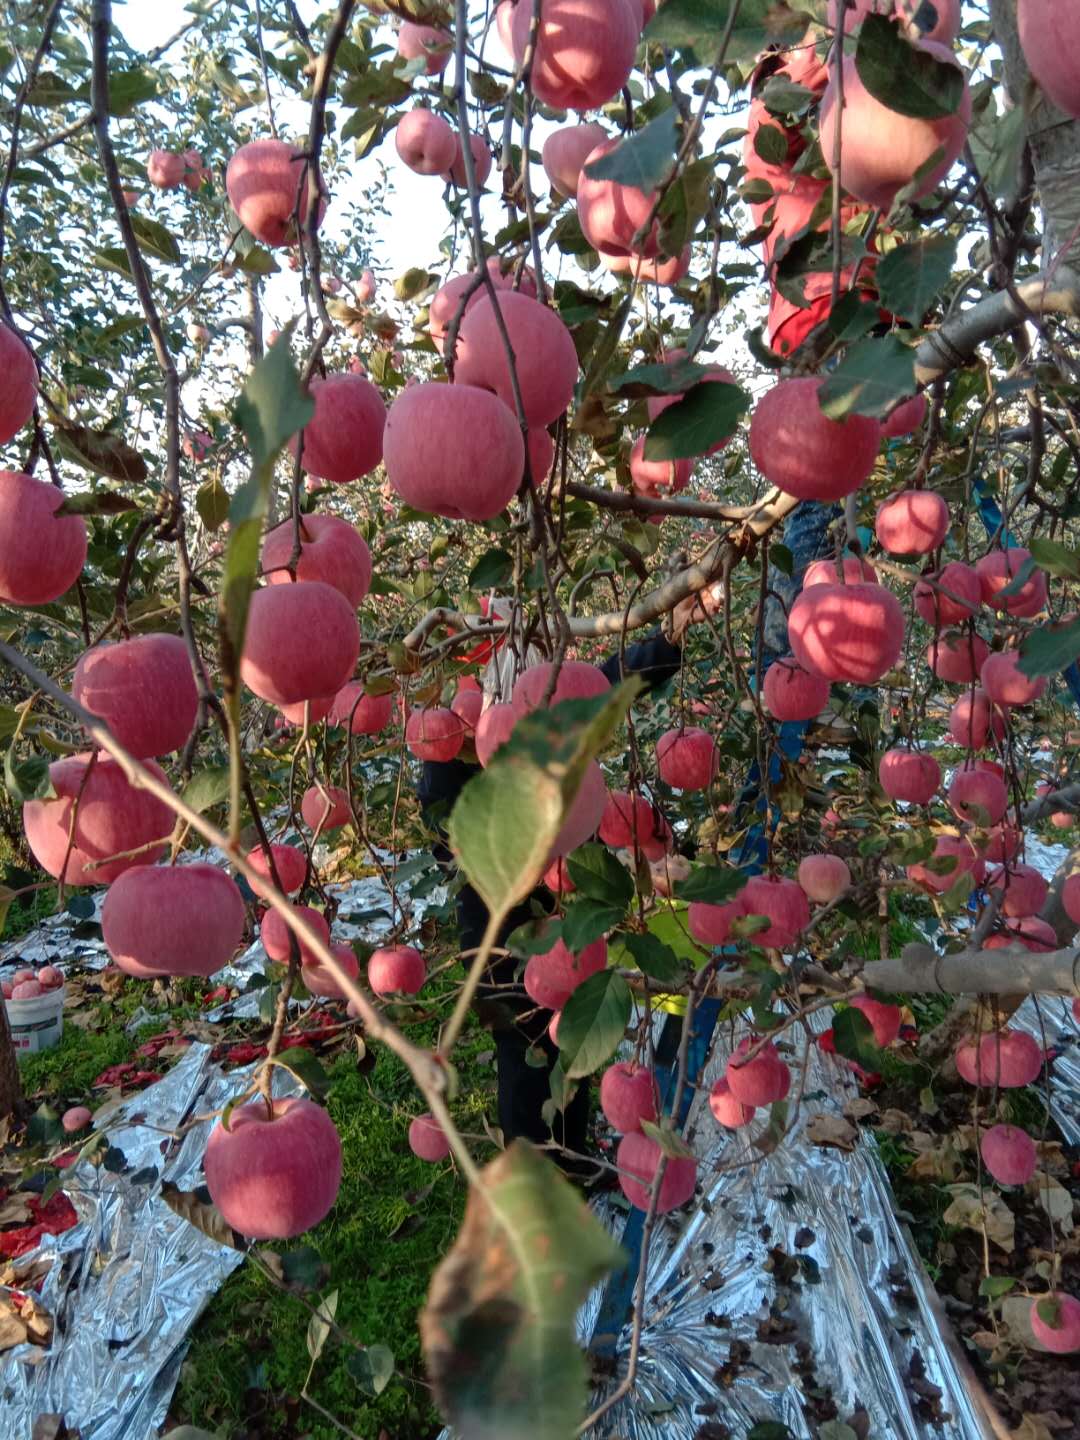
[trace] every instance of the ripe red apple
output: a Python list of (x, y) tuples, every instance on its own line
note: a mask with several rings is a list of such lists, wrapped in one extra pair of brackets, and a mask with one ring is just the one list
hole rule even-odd
[(0, 602), (37, 607), (57, 599), (75, 584), (85, 563), (87, 547), (86, 523), (81, 515), (55, 517), (64, 500), (63, 492), (51, 484), (16, 472), (0, 471)]
[(1012, 859), (1019, 853), (1022, 837), (1020, 830), (1015, 825), (999, 824), (990, 830), (983, 857), (989, 861), (1004, 862)]
[(323, 835), (349, 824), (352, 818), (346, 791), (341, 787), (312, 784), (304, 793), (301, 804), (301, 814), (305, 824), (313, 831), (317, 831)]
[(340, 485), (360, 479), (377, 468), (383, 457), (383, 436), (387, 412), (381, 393), (371, 381), (361, 374), (345, 373), (313, 378), (307, 389), (316, 406), (313, 417), (300, 434), (289, 441), (289, 450), (295, 459), (302, 441), (302, 465), (309, 475)]
[(351, 723), (351, 733), (371, 735), (379, 734), (386, 729), (392, 718), (395, 696), (393, 691), (373, 696), (366, 692), (362, 681), (354, 681), (345, 685), (334, 697), (328, 716), (329, 723), (336, 725), (346, 725)]
[(864, 584), (820, 585), (801, 591), (790, 610), (788, 629), (793, 656), (803, 668), (832, 680), (864, 685), (876, 683), (897, 664), (902, 650), (904, 635), (904, 614), (895, 596), (881, 585)]
[(906, 874), (911, 882), (937, 894), (943, 894), (952, 888), (965, 872), (970, 873), (975, 884), (980, 884), (983, 878), (985, 866), (981, 857), (969, 838), (946, 835), (940, 835), (936, 838), (932, 859), (939, 861), (952, 857), (956, 860), (955, 866), (946, 873), (940, 875), (921, 863), (908, 866)]
[(1022, 567), (1030, 558), (1030, 552), (1024, 547), (1011, 547), (1004, 550), (993, 551), (978, 560), (975, 567), (980, 583), (982, 601), (994, 608), (1019, 618), (1031, 618), (1045, 610), (1047, 599), (1047, 582), (1045, 573), (1037, 568), (1011, 595), (1002, 595), (1004, 591), (1013, 585)]
[(425, 59), (425, 73), (430, 76), (441, 74), (446, 69), (452, 54), (452, 36), (445, 30), (439, 27), (403, 21), (398, 31), (397, 52), (406, 62), (420, 57)]
[[(891, 8), (901, 20), (908, 34), (913, 38), (928, 38), (949, 45), (955, 40), (961, 24), (961, 0), (933, 0), (932, 10), (920, 0), (896, 0), (892, 6), (883, 6), (879, 0), (828, 0), (828, 24), (837, 28), (841, 7), (844, 12), (844, 32), (848, 33), (859, 25), (867, 13), (884, 13)], [(933, 22), (925, 32), (921, 27), (931, 16)]]
[(1058, 940), (1053, 926), (1036, 915), (1004, 919), (1003, 930), (983, 941), (983, 949), (1008, 948), (1016, 945), (1031, 952), (1046, 953), (1058, 949)]
[(876, 419), (854, 414), (839, 422), (824, 416), (817, 397), (822, 381), (816, 376), (782, 380), (764, 394), (755, 407), (750, 423), (749, 446), (752, 462), (769, 483), (798, 499), (828, 501), (842, 498), (862, 486), (873, 471), (881, 440), (881, 425)]
[(831, 687), (830, 681), (805, 669), (791, 657), (783, 657), (769, 666), (765, 673), (762, 686), (762, 698), (764, 706), (775, 719), (781, 722), (812, 720), (818, 716), (828, 703)]
[(554, 1010), (561, 1010), (577, 987), (593, 974), (605, 969), (607, 964), (607, 942), (603, 938), (587, 946), (578, 956), (573, 956), (560, 938), (549, 951), (531, 956), (526, 965), (523, 984), (526, 992), (537, 1005)]
[[(320, 998), (333, 999), (348, 999), (336, 978), (325, 964), (318, 962), (303, 965), (301, 978), (309, 993)], [(339, 965), (352, 980), (356, 981), (359, 971), (359, 963), (351, 945), (345, 942), (339, 942), (331, 945), (331, 951)]]
[(687, 487), (694, 467), (691, 459), (666, 460), (648, 460), (644, 457), (645, 435), (640, 435), (634, 440), (629, 459), (629, 470), (634, 490), (653, 498), (676, 494)]
[(228, 1224), (240, 1233), (254, 1239), (290, 1239), (313, 1228), (330, 1212), (340, 1188), (342, 1164), (341, 1142), (327, 1111), (305, 1098), (275, 1099), (269, 1116), (264, 1100), (256, 1100), (232, 1111), (228, 1131), (220, 1121), (211, 1132), (203, 1162), (206, 1183), (212, 1200)]
[(1080, 871), (1067, 876), (1063, 884), (1061, 892), (1061, 899), (1063, 907), (1069, 917), (1076, 925), (1080, 926)]
[(195, 725), (198, 711), (198, 693), (186, 644), (178, 635), (148, 634), (90, 649), (79, 658), (72, 679), (72, 697), (83, 707), (102, 719), (122, 746), (138, 759), (162, 755), (183, 749)]
[(925, 393), (921, 392), (896, 407), (882, 423), (882, 433), (884, 438), (898, 438), (912, 433), (921, 427), (928, 409), (928, 403)]
[(525, 451), (520, 428), (511, 410), (487, 389), (474, 385), (426, 383), (402, 390), (389, 409), (384, 437), (384, 461), (389, 481), (400, 498), (415, 509), (453, 519), (489, 520), (505, 509), (522, 483)]
[(691, 247), (687, 244), (677, 257), (658, 257), (648, 258), (632, 252), (626, 255), (611, 255), (603, 251), (598, 252), (602, 265), (612, 273), (629, 276), (636, 284), (649, 284), (670, 288), (676, 286), (689, 274), (692, 256)]
[(732, 1095), (727, 1079), (721, 1076), (712, 1086), (709, 1096), (709, 1107), (716, 1121), (726, 1129), (740, 1129), (751, 1121), (755, 1113), (754, 1107), (743, 1104)]
[(1056, 0), (1018, 0), (1017, 17), (1020, 42), (1028, 65), (1039, 87), (1050, 102), (1070, 116), (1080, 117), (1080, 42), (1077, 35), (1074, 5)]
[(982, 599), (980, 580), (974, 569), (960, 562), (950, 562), (934, 575), (928, 575), (916, 585), (914, 593), (914, 608), (921, 618), (936, 627), (948, 624), (959, 624), (978, 612)]
[(468, 735), (475, 735), (476, 727), (479, 720), (484, 698), (481, 689), (460, 687), (451, 703), (450, 709), (462, 722)]
[(552, 132), (543, 143), (542, 164), (552, 188), (566, 198), (576, 197), (582, 168), (588, 156), (608, 138), (603, 127), (594, 122), (562, 127)]
[(758, 1043), (757, 1037), (745, 1037), (738, 1045), (727, 1063), (725, 1075), (731, 1095), (742, 1104), (756, 1108), (767, 1106), (784, 1099), (790, 1088), (791, 1075), (789, 1067), (782, 1059), (771, 1041), (766, 1041), (752, 1058), (745, 1058), (750, 1048)]
[(0, 322), (0, 373), (5, 379), (0, 391), (0, 444), (7, 444), (31, 417), (38, 393), (38, 376), (33, 354), (21, 338), (8, 324)]
[(920, 805), (928, 804), (941, 785), (941, 771), (937, 760), (931, 755), (902, 747), (894, 747), (884, 754), (879, 764), (878, 777), (883, 790), (892, 799)]
[(518, 718), (517, 712), (511, 703), (497, 703), (488, 707), (481, 715), (476, 727), (475, 744), (478, 759), (482, 767), (486, 767), (497, 750), (509, 739)]
[(1007, 789), (1002, 779), (996, 775), (985, 770), (965, 766), (957, 770), (948, 792), (948, 799), (951, 807), (960, 818), (986, 827), (995, 825), (1003, 819), (1008, 803)]
[(51, 965), (47, 965), (38, 970), (36, 978), (46, 991), (59, 988), (64, 984), (64, 973), (56, 967)]
[(450, 169), (455, 159), (457, 140), (453, 129), (443, 117), (428, 109), (421, 107), (403, 114), (395, 130), (395, 143), (398, 155), (408, 167), (418, 174), (435, 176)]
[[(930, 194), (948, 173), (964, 146), (972, 109), (971, 95), (965, 80), (961, 102), (955, 114), (932, 120), (898, 114), (873, 97), (862, 83), (852, 54), (845, 58), (843, 70), (843, 110), (840, 178), (845, 191), (864, 203), (890, 210), (899, 191), (912, 184), (914, 177), (940, 151), (944, 152), (916, 187), (913, 199)], [(835, 83), (831, 77), (820, 104), (819, 135), (823, 158), (830, 169), (834, 152), (837, 112)], [(949, 48), (934, 41), (917, 41), (914, 48), (961, 68)]]
[(449, 709), (444, 707), (433, 707), (426, 709), (417, 708), (411, 711), (406, 724), (406, 744), (411, 753), (422, 761), (444, 762), (455, 758), (461, 749), (465, 736), (465, 727), (461, 719)]
[(599, 826), (600, 839), (613, 849), (639, 849), (648, 856), (662, 835), (661, 821), (653, 807), (644, 796), (623, 791), (610, 791)]
[[(467, 294), (462, 314), (467, 313), (487, 293), (484, 285), (477, 286), (474, 282), (477, 272), (472, 272), (450, 278), (432, 297), (429, 307), (428, 329), (435, 347), (441, 354), (448, 329), (462, 305), (463, 297)], [(518, 265), (511, 265), (504, 271), (501, 258), (493, 255), (487, 262), (487, 270), (493, 285), (498, 291), (518, 289), (524, 294), (535, 298), (536, 292), (535, 276), (527, 266), (519, 272)]]
[(1048, 1351), (1059, 1354), (1073, 1353), (1080, 1349), (1080, 1301), (1065, 1292), (1057, 1291), (1031, 1301), (1030, 1324), (1036, 1340)]
[(787, 877), (753, 876), (746, 883), (741, 895), (747, 915), (763, 915), (771, 921), (768, 927), (753, 936), (754, 943), (767, 948), (784, 949), (791, 945), (810, 921), (810, 912), (806, 894), (797, 882)]
[(309, 727), (313, 727), (328, 716), (334, 701), (334, 696), (325, 696), (278, 707), (282, 718), (290, 726), (302, 728), (306, 722)]
[(878, 507), (875, 523), (875, 533), (883, 549), (890, 554), (905, 556), (927, 554), (937, 549), (943, 542), (950, 528), (950, 517), (946, 501), (935, 492), (923, 490), (906, 490)]
[[(557, 110), (587, 111), (602, 106), (624, 87), (632, 71), (640, 30), (633, 12), (624, 0), (545, 0), (532, 64), (531, 87), (537, 99)], [(530, 32), (531, 10), (518, 4), (512, 9), (510, 35), (515, 63), (520, 66), (525, 56)]]
[[(658, 1143), (640, 1132), (632, 1132), (623, 1136), (616, 1151), (616, 1162), (621, 1190), (635, 1207), (646, 1211), (649, 1207), (651, 1190), (663, 1153)], [(691, 1157), (669, 1156), (660, 1185), (656, 1213), (666, 1213), (685, 1204), (693, 1197), (697, 1175), (697, 1160)]]
[(37, 979), (16, 984), (13, 984), (10, 998), (15, 1001), (24, 1001), (38, 998), (45, 993), (45, 989)]
[(278, 706), (334, 695), (351, 676), (359, 654), (359, 631), (353, 607), (338, 590), (319, 580), (299, 583), (267, 585), (252, 594), (240, 668), (241, 677), (252, 693)]
[(951, 683), (968, 684), (977, 678), (989, 653), (986, 643), (979, 635), (972, 631), (938, 631), (925, 652), (927, 665), (937, 677)]
[[(554, 706), (564, 701), (596, 697), (607, 692), (611, 688), (607, 678), (597, 667), (583, 661), (565, 660), (560, 667), (549, 705)], [(553, 666), (551, 661), (528, 667), (518, 676), (513, 689), (511, 703), (518, 718), (540, 708), (550, 683)]]
[(985, 692), (979, 688), (964, 693), (954, 704), (950, 712), (948, 732), (958, 745), (966, 749), (980, 749), (985, 745), (992, 730), (995, 737), (1000, 740), (1004, 735), (1006, 727), (1005, 713), (996, 706), (992, 706)]
[(807, 567), (803, 579), (803, 590), (825, 584), (842, 584), (878, 583), (878, 575), (873, 565), (865, 559), (851, 555), (845, 555), (840, 562), (822, 559), (811, 562)]
[(713, 738), (706, 730), (694, 727), (687, 728), (667, 731), (658, 739), (656, 747), (658, 773), (663, 781), (674, 789), (686, 791), (707, 790), (715, 775), (719, 758)]
[(659, 250), (659, 225), (653, 217), (649, 230), (643, 235), (638, 235), (653, 215), (656, 193), (608, 179), (594, 177), (588, 168), (617, 149), (620, 143), (617, 139), (606, 139), (587, 155), (580, 173), (577, 190), (577, 213), (582, 232), (594, 249), (611, 256), (636, 254), (647, 260), (655, 257)]
[(1025, 1032), (1007, 1029), (983, 1036), (976, 1046), (970, 1043), (959, 1048), (955, 1057), (958, 1072), (966, 1082), (976, 1085), (1006, 1088), (1019, 1088), (1032, 1083), (1042, 1070), (1045, 1056), (1037, 1042)]
[(1044, 695), (1048, 683), (1046, 676), (1028, 677), (1019, 668), (1019, 652), (1010, 650), (991, 654), (985, 659), (980, 672), (981, 684), (989, 699), (996, 704), (1006, 706), (1020, 706), (1033, 703)]
[[(302, 151), (275, 138), (263, 138), (240, 147), (231, 158), (226, 169), (226, 189), (229, 200), (240, 221), (254, 237), (272, 248), (280, 248), (298, 243), (297, 219), (302, 229), (307, 225), (310, 182), (308, 166)], [(327, 190), (320, 174), (318, 178), (319, 201), (315, 228), (321, 225), (327, 202)]]
[(703, 902), (692, 902), (688, 907), (687, 923), (690, 934), (700, 944), (712, 947), (728, 944), (732, 941), (731, 928), (734, 922), (745, 917), (748, 912), (741, 892), (734, 900), (721, 904), (714, 904)]
[(438, 1163), (446, 1159), (450, 1153), (450, 1145), (442, 1128), (432, 1115), (424, 1114), (413, 1119), (409, 1125), (408, 1142), (411, 1150), (418, 1158), (431, 1163)]
[[(48, 770), (56, 798), (27, 801), (23, 807), (23, 827), (31, 850), (44, 871), (56, 878), (77, 886), (109, 884), (133, 867), (150, 865), (160, 858), (174, 826), (172, 809), (152, 795), (131, 785), (116, 761), (99, 754), (87, 778), (86, 772), (92, 756), (85, 753), (65, 757), (52, 763)], [(167, 777), (152, 760), (143, 764), (164, 784)], [(72, 811), (81, 792), (72, 833)], [(145, 845), (151, 847), (134, 856), (126, 854)], [(70, 838), (74, 842), (65, 866)]]
[(565, 858), (561, 857), (554, 860), (545, 872), (542, 878), (542, 883), (555, 894), (566, 894), (573, 893), (577, 888), (569, 873)]
[[(364, 600), (370, 587), (372, 572), (371, 554), (366, 541), (354, 526), (334, 515), (316, 513), (302, 516), (300, 524), (301, 549), (296, 568), (296, 581), (320, 581), (339, 591), (354, 609)], [(264, 579), (271, 585), (293, 583), (287, 567), (292, 554), (294, 539), (293, 521), (289, 519), (268, 532), (263, 544), (261, 566)]]
[[(548, 425), (564, 412), (572, 399), (578, 372), (577, 352), (568, 329), (556, 311), (520, 291), (499, 291), (495, 298), (515, 356), (515, 366), (525, 418), (530, 428)], [(459, 332), (455, 381), (461, 385), (492, 390), (513, 413), (515, 402), (507, 354), (491, 297), (485, 294), (467, 310)]]
[(87, 1106), (74, 1106), (65, 1110), (61, 1118), (61, 1125), (66, 1134), (78, 1133), (89, 1126), (92, 1120), (92, 1113)]
[(656, 1122), (659, 1110), (659, 1096), (654, 1071), (649, 1067), (630, 1062), (619, 1062), (609, 1067), (602, 1076), (600, 1086), (600, 1103), (604, 1116), (613, 1129), (624, 1134), (640, 1131), (642, 1120)]
[[(275, 909), (266, 910), (260, 924), (260, 938), (268, 958), (279, 963), (288, 963), (290, 957), (292, 932), (284, 919)], [(329, 925), (324, 915), (310, 906), (291, 906), (292, 912), (303, 920), (315, 932), (325, 945), (329, 945)], [(319, 964), (319, 957), (306, 941), (298, 939), (301, 965)]]
[(157, 975), (210, 976), (230, 962), (242, 941), (245, 922), (244, 901), (236, 884), (225, 871), (208, 864), (157, 866), (142, 864), (121, 874), (107, 890), (102, 911), (102, 933), (106, 947), (114, 962), (127, 973), (143, 978)]
[[(281, 844), (272, 844), (270, 848), (273, 854), (274, 863), (282, 889), (285, 894), (293, 894), (299, 891), (303, 884), (307, 871), (307, 860), (303, 851), (292, 846)], [(247, 863), (269, 881), (271, 877), (270, 866), (264, 851), (260, 845), (246, 855)]]
[(395, 946), (375, 950), (368, 961), (367, 980), (372, 992), (379, 996), (402, 994), (415, 995), (423, 986), (427, 977), (426, 965), (420, 952), (410, 946)]
[(186, 167), (183, 155), (160, 149), (155, 149), (150, 152), (147, 163), (147, 177), (151, 185), (160, 189), (177, 189), (183, 182)]
[(798, 884), (810, 900), (818, 904), (830, 904), (851, 887), (851, 877), (849, 867), (841, 857), (827, 854), (815, 854), (804, 857), (799, 865), (797, 873)]
[[(469, 143), (473, 161), (474, 176), (477, 187), (482, 189), (490, 176), (493, 160), (491, 152), (483, 138), (472, 131), (469, 136)], [(462, 189), (467, 188), (468, 182), (460, 136), (455, 135), (455, 157), (451, 166), (440, 175), (446, 183), (451, 183)]]
[[(1063, 810), (1052, 812), (1049, 816), (1050, 825), (1058, 829), (1070, 829), (1076, 821), (1070, 810)], [(1035, 795), (1040, 797), (1056, 793), (1058, 786), (1043, 782), (1036, 786)]]
[(1026, 864), (1019, 863), (1008, 866), (1003, 866), (991, 872), (986, 879), (989, 888), (1003, 890), (1004, 896), (1000, 912), (1007, 917), (1022, 919), (1038, 916), (1046, 900), (1049, 888), (1046, 880), (1036, 869)]

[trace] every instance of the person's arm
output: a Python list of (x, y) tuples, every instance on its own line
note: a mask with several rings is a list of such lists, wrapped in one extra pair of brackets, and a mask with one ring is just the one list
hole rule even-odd
[(682, 660), (682, 644), (687, 630), (693, 624), (718, 610), (723, 600), (722, 584), (714, 584), (678, 604), (664, 623), (663, 629), (653, 632), (643, 640), (627, 646), (620, 667), (620, 657), (617, 652), (599, 667), (611, 684), (618, 684), (621, 673), (640, 675), (650, 690), (663, 685), (677, 673)]

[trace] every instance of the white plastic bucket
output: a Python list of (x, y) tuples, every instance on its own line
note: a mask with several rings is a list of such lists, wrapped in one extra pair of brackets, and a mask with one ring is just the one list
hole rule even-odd
[(65, 987), (61, 986), (30, 999), (4, 1001), (14, 1048), (18, 1054), (34, 1054), (51, 1048), (58, 1044), (62, 1034)]

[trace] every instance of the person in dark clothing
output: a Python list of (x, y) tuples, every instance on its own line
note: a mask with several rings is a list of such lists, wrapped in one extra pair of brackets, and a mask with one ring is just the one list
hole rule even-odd
[[(547, 1032), (549, 1014), (538, 1009), (515, 978), (518, 961), (512, 956), (500, 956), (491, 963), (477, 997), (476, 1011), (492, 1031), (496, 1047), (498, 1082), (498, 1120), (506, 1143), (520, 1136), (542, 1145), (552, 1140), (577, 1156), (584, 1152), (589, 1115), (587, 1086), (583, 1086), (549, 1128), (542, 1113), (550, 1094), (550, 1073), (559, 1053)], [(638, 674), (650, 689), (663, 685), (677, 673), (682, 659), (681, 643), (689, 625), (716, 609), (721, 600), (715, 588), (680, 603), (667, 622), (667, 635), (659, 630), (611, 657), (598, 667), (613, 686), (625, 675)], [(477, 772), (477, 766), (457, 759), (446, 762), (424, 762), (417, 794), (426, 821), (439, 832), (463, 787)], [(465, 883), (457, 896), (457, 914), (461, 949), (465, 951), (479, 947), (488, 919), (488, 909), (473, 887)], [(514, 930), (528, 922), (539, 908), (552, 910), (551, 892), (541, 887), (509, 914), (495, 941), (501, 947)], [(434, 848), (435, 858), (449, 870), (454, 858), (441, 840)], [(547, 1062), (538, 1064), (537, 1051)]]

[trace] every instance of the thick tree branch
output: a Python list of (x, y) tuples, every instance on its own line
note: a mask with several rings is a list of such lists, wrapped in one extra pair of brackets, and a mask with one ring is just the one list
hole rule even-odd
[(887, 992), (969, 995), (980, 994), (1017, 996), (1032, 994), (1073, 996), (1080, 995), (1080, 948), (1071, 947), (1049, 952), (1033, 952), (1017, 946), (1006, 949), (966, 951), (951, 955), (940, 955), (927, 945), (915, 943), (905, 947), (900, 957), (870, 962), (863, 968), (862, 977), (867, 986)]

